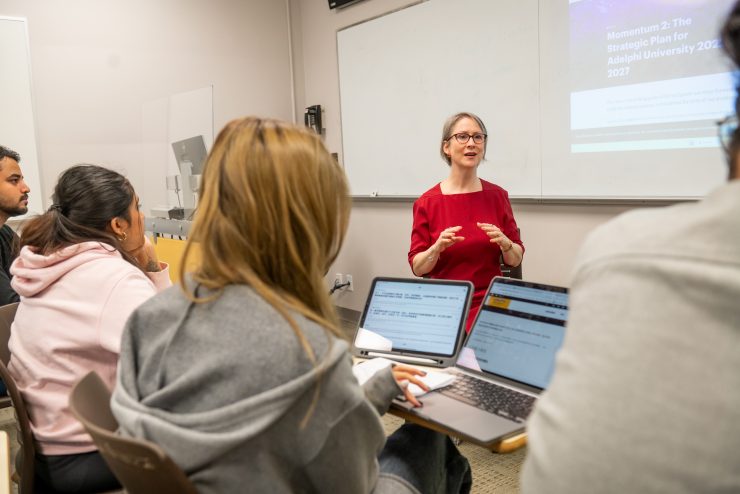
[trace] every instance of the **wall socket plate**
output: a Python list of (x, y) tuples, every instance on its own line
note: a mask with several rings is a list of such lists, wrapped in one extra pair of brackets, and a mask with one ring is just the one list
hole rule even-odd
[(336, 273), (335, 276), (335, 282), (334, 280), (335, 285), (343, 285), (348, 282), (350, 284), (346, 286), (342, 286), (341, 290), (354, 291), (353, 277), (349, 274)]

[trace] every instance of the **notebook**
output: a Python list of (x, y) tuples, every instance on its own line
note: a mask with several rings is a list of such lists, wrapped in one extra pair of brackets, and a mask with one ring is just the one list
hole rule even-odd
[(539, 394), (547, 387), (554, 369), (556, 354), (563, 342), (568, 310), (568, 292), (566, 288), (496, 276), (492, 281), (477, 317), (455, 365), (447, 370), (457, 376), (453, 384), (422, 396), (423, 407), (415, 408), (400, 398), (395, 400), (392, 406), (420, 419), (434, 428), (457, 436), (483, 446), (488, 446), (523, 432), (527, 418)]
[(434, 367), (448, 367), (454, 364), (465, 337), (465, 325), (473, 290), (472, 283), (461, 281), (377, 277), (373, 280), (353, 343), (352, 351), (355, 356), (362, 358), (384, 357), (394, 361)]

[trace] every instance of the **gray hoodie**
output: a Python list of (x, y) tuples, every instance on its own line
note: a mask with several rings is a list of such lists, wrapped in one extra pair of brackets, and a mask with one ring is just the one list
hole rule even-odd
[(389, 369), (370, 380), (363, 390), (354, 379), (346, 343), (329, 336), (323, 328), (298, 315), (294, 316), (321, 363), (313, 365), (286, 320), (246, 285), (231, 285), (214, 301), (196, 304), (189, 301), (177, 286), (144, 303), (130, 318), (122, 342), (117, 384), (111, 404), (123, 434), (150, 439), (163, 447), (203, 493), (268, 492), (410, 492), (388, 478), (378, 479), (377, 457), (386, 438), (378, 415), (386, 410), (393, 396), (400, 392)]

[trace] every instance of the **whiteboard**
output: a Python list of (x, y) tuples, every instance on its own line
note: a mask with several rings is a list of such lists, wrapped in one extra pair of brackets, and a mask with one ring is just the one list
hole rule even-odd
[(442, 125), (449, 116), (460, 111), (477, 113), (486, 124), (489, 136), (487, 158), (479, 168), (479, 176), (496, 183), (507, 183), (511, 195), (540, 196), (539, 128), (537, 119), (531, 118), (538, 113), (537, 0), (507, 2), (484, 0), (433, 0), (339, 31), (337, 37), (344, 163), (353, 195), (417, 196), (447, 175), (448, 167), (439, 154)]
[[(513, 198), (568, 200), (667, 200), (700, 198), (726, 179), (727, 167), (716, 136), (715, 123), (733, 110), (734, 90), (730, 69), (716, 41), (720, 23), (733, 0), (628, 0), (608, 3), (598, 0), (518, 0), (514, 2), (483, 0), (429, 0), (337, 31), (337, 47), (340, 94), (343, 161), (353, 197), (416, 197), (448, 175), (448, 167), (439, 154), (442, 125), (449, 116), (463, 110), (480, 115), (489, 130), (487, 158), (479, 167), (478, 176), (504, 187)], [(661, 33), (652, 33), (654, 26), (665, 30)]]
[(0, 144), (19, 153), (21, 157), (20, 166), (27, 184), (31, 191), (29, 195), (29, 210), (26, 216), (43, 212), (42, 198), (36, 142), (32, 93), (31, 64), (26, 19), (0, 17), (0, 59), (2, 66), (0, 73), (0, 106), (3, 116), (0, 120)]

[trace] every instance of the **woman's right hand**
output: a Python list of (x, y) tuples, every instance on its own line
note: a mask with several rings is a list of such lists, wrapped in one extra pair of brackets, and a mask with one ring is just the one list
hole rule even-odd
[(462, 226), (452, 226), (454, 227), (449, 227), (443, 230), (440, 234), (433, 246), (433, 249), (439, 254), (452, 245), (458, 242), (465, 240), (465, 237), (460, 236), (456, 235), (462, 228)]
[(411, 383), (415, 384), (425, 391), (429, 391), (429, 387), (424, 382), (420, 380), (418, 376), (425, 376), (426, 372), (418, 368), (401, 364), (394, 364), (392, 368), (392, 373), (396, 382), (403, 391), (405, 398), (415, 407), (421, 407), (422, 405), (420, 401), (413, 395), (408, 385)]
[(434, 244), (426, 250), (416, 255), (413, 260), (412, 265), (412, 271), (417, 276), (423, 276), (428, 273), (434, 268), (441, 253), (450, 246), (465, 239), (464, 237), (456, 235), (462, 228), (462, 226), (453, 226), (445, 229), (441, 232)]

